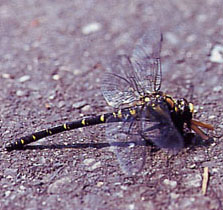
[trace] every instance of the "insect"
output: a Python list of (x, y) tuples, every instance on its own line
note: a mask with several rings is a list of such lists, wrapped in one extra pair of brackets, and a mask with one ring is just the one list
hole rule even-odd
[[(45, 137), (53, 135), (61, 132), (83, 127), (106, 123), (106, 136), (116, 155), (122, 169), (125, 173), (133, 175), (141, 170), (145, 161), (146, 149), (145, 145), (147, 140), (160, 148), (164, 148), (175, 151), (178, 151), (184, 147), (185, 143), (184, 137), (188, 130), (192, 130), (196, 133), (203, 139), (208, 139), (208, 137), (199, 127), (205, 128), (209, 130), (214, 130), (213, 126), (193, 119), (193, 113), (194, 109), (193, 104), (183, 98), (179, 99), (175, 99), (168, 95), (160, 91), (161, 87), (162, 77), (161, 61), (160, 56), (162, 40), (162, 35), (159, 29), (155, 28), (150, 28), (138, 42), (131, 56), (121, 55), (111, 62), (103, 79), (102, 86), (102, 92), (107, 103), (111, 106), (115, 108), (114, 112), (108, 113), (93, 117), (81, 119), (73, 122), (69, 122), (59, 126), (40, 131), (18, 139), (13, 142), (6, 145), (6, 149), (10, 151), (21, 148), (25, 145)], [(118, 144), (123, 141), (124, 145)]]

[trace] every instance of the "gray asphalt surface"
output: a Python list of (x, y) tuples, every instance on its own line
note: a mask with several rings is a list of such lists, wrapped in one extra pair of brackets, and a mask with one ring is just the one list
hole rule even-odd
[[(188, 147), (169, 159), (169, 153), (159, 150), (148, 154), (144, 170), (134, 177), (125, 176), (120, 169), (116, 158), (107, 144), (104, 132), (104, 126), (100, 126), (67, 132), (44, 139), (22, 150), (9, 153), (4, 150), (5, 143), (24, 135), (46, 128), (94, 114), (106, 113), (113, 110), (106, 103), (100, 91), (101, 76), (104, 72), (104, 65), (117, 54), (123, 53), (130, 54), (137, 40), (152, 24), (157, 23), (162, 29), (164, 37), (162, 52), (163, 81), (162, 90), (176, 97), (190, 97), (195, 105), (195, 118), (212, 124), (216, 129), (210, 136), (223, 134), (223, 107), (223, 52), (219, 53), (223, 45), (223, 11), (222, 0), (178, 1), (180, 0), (158, 1), (124, 1), (80, 0), (30, 1), (26, 0), (14, 1), (2, 1), (0, 3), (0, 132), (1, 141), (0, 154), (0, 209), (81, 209), (86, 210), (95, 209), (99, 210), (108, 209), (148, 210), (167, 209), (171, 210), (184, 209), (223, 209), (223, 167), (222, 138), (213, 138), (213, 143)], [(201, 192), (204, 166), (209, 168), (209, 180), (206, 195)]]

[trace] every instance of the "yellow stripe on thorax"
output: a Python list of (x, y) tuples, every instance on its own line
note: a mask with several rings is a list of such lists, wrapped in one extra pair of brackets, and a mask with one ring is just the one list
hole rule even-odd
[(130, 109), (129, 111), (131, 115), (136, 115), (136, 110), (134, 109)]
[(122, 118), (122, 111), (120, 110), (118, 110), (118, 114), (117, 112), (118, 116), (118, 118)]

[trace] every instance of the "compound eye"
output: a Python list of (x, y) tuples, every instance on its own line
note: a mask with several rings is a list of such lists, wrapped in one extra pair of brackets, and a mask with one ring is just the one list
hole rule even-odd
[(194, 111), (194, 105), (191, 103), (189, 103), (189, 109), (192, 114)]

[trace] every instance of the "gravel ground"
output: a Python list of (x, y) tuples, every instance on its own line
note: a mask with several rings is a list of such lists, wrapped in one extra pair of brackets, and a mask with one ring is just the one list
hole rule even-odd
[[(125, 53), (130, 55), (136, 41), (152, 24), (157, 23), (162, 28), (164, 39), (162, 54), (163, 81), (162, 90), (176, 97), (191, 97), (195, 107), (195, 118), (213, 124), (216, 129), (210, 136), (221, 135), (223, 126), (222, 118), (223, 88), (223, 11), (222, 0), (152, 1), (141, 0), (137, 1), (114, 0), (110, 1), (96, 0), (81, 0), (9, 1), (1, 0), (0, 5), (0, 112), (1, 141), (0, 154), (1, 158), (0, 177), (0, 209), (99, 209), (157, 210), (162, 209), (174, 210), (181, 209), (223, 209), (223, 167), (222, 138), (213, 138), (213, 143), (189, 147), (169, 159), (169, 154), (161, 150), (149, 154), (143, 171), (132, 178), (121, 173), (116, 158), (106, 142), (103, 126), (72, 131), (56, 135), (42, 140), (24, 150), (9, 152), (4, 151), (4, 144), (18, 137), (45, 128), (93, 114), (105, 113), (112, 110), (105, 102), (100, 91), (101, 76), (104, 71), (103, 66), (116, 54)], [(205, 196), (201, 192), (204, 167), (208, 167), (209, 171), (208, 187)], [(195, 89), (190, 88), (193, 84)]]

